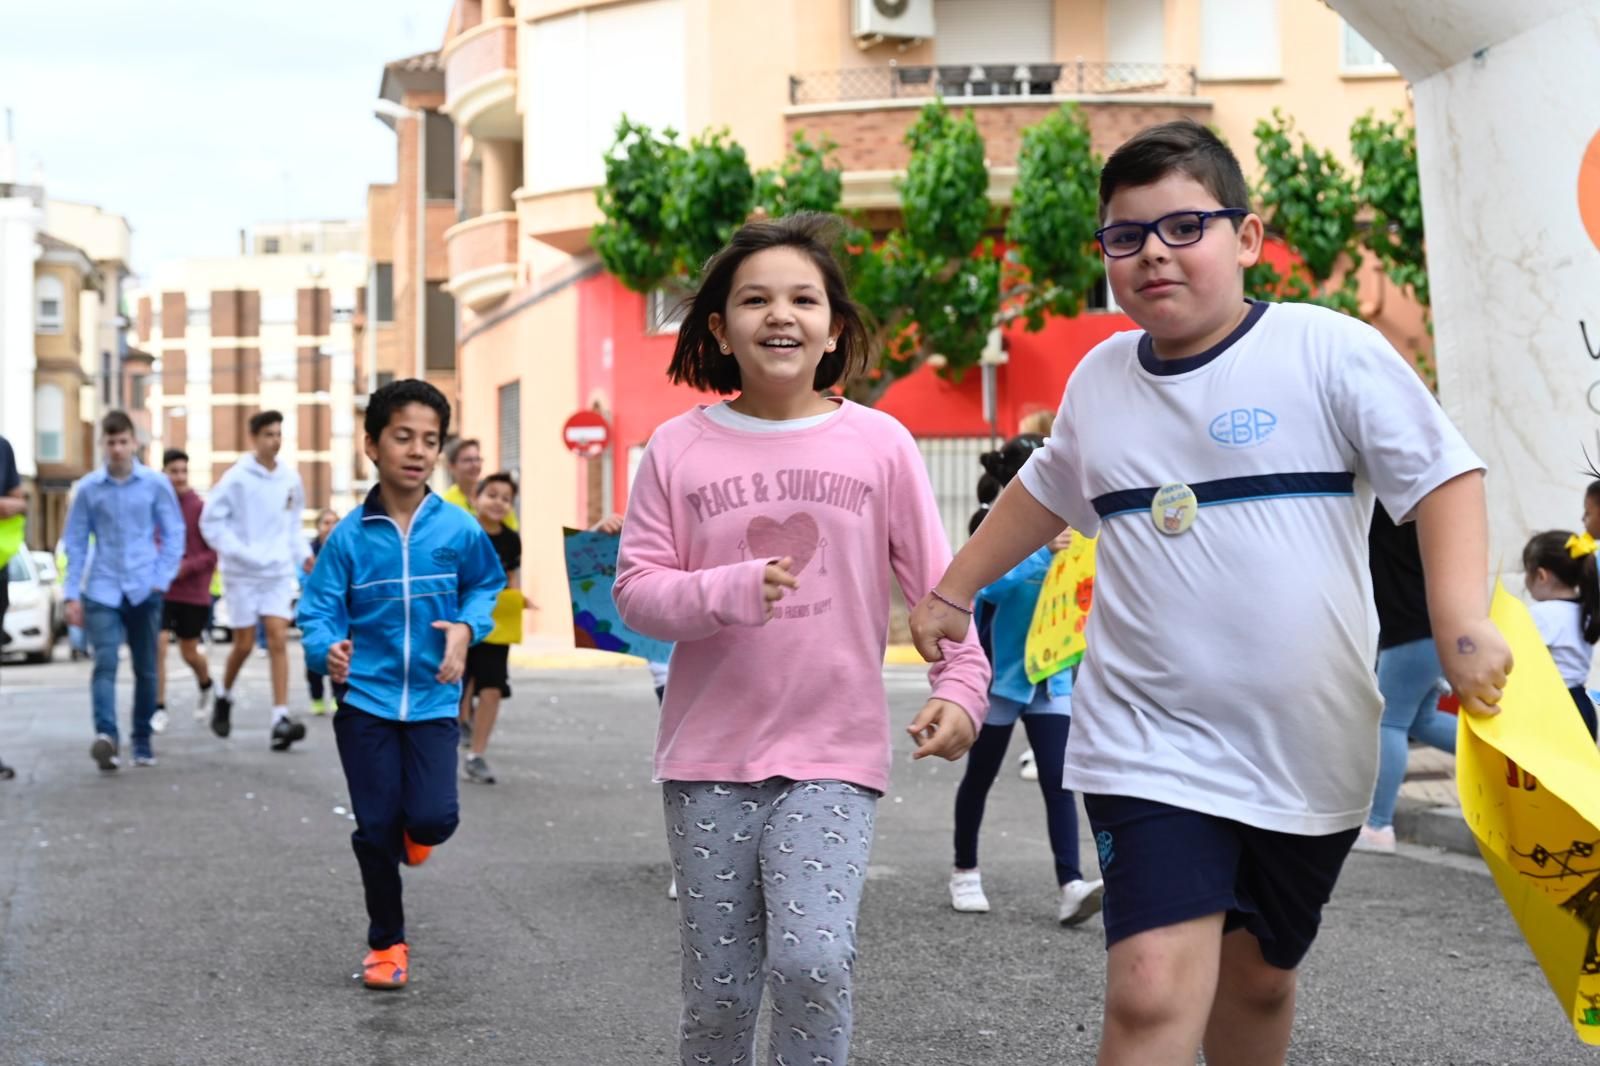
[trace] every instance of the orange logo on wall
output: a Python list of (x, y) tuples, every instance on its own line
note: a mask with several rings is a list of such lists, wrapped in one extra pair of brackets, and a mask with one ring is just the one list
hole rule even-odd
[(1600, 249), (1600, 132), (1597, 132), (1588, 145), (1579, 167), (1577, 195), (1580, 216), (1591, 240)]

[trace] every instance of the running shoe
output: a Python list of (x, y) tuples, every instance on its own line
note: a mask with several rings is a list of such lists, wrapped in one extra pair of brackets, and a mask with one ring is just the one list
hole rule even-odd
[(152, 715), (150, 722), (150, 727), (153, 733), (160, 735), (165, 733), (168, 727), (170, 719), (164, 705), (158, 705)]
[(399, 990), (406, 986), (409, 975), (409, 952), (407, 943), (401, 942), (386, 949), (369, 951), (363, 962), (363, 984), (368, 988), (378, 990)]
[(1019, 774), (1022, 779), (1028, 781), (1037, 781), (1039, 776), (1035, 755), (1031, 747), (1023, 752), (1019, 758)]
[(464, 776), (467, 781), (488, 785), (495, 783), (495, 778), (484, 757), (477, 754), (469, 754), (464, 761)]
[(964, 871), (958, 870), (952, 873), (949, 886), (952, 907), (959, 913), (989, 913), (990, 905), (982, 888), (980, 872), (975, 869)]
[(310, 711), (313, 716), (321, 717), (328, 713), (328, 704), (326, 698), (319, 698), (310, 700)]
[(304, 724), (293, 718), (286, 716), (274, 723), (271, 732), (271, 750), (279, 752), (287, 751), (292, 744), (304, 738), (307, 732)]
[(102, 772), (114, 772), (120, 768), (120, 760), (117, 753), (117, 742), (107, 734), (97, 734), (92, 744), (90, 754)]
[(1379, 829), (1363, 824), (1357, 837), (1352, 846), (1352, 850), (1366, 853), (1392, 855), (1397, 853), (1397, 843), (1395, 831), (1392, 826)]
[(231, 699), (218, 695), (213, 699), (211, 718), (211, 728), (216, 737), (227, 738), (231, 732), (231, 711), (233, 703)]
[(195, 721), (204, 721), (210, 709), (214, 683), (209, 681), (205, 685), (197, 689), (197, 696), (194, 711)]
[(424, 864), (431, 855), (432, 846), (422, 845), (413, 841), (408, 832), (404, 832), (403, 839), (405, 856), (403, 861), (407, 865), (415, 867)]
[(1101, 909), (1104, 885), (1103, 880), (1085, 881), (1080, 879), (1071, 881), (1062, 886), (1058, 920), (1062, 926), (1074, 926), (1087, 920)]

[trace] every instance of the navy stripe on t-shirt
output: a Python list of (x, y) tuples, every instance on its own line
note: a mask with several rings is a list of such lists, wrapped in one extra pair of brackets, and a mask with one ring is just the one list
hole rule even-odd
[[(1354, 491), (1354, 474), (1346, 471), (1261, 474), (1199, 482), (1190, 485), (1200, 507), (1262, 499), (1324, 496), (1351, 496)], [(1159, 488), (1152, 487), (1116, 491), (1095, 497), (1092, 504), (1102, 519), (1130, 513), (1149, 512)]]

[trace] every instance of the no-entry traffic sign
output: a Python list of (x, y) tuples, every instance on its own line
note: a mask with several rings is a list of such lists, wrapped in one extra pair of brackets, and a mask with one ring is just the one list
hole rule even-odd
[(563, 426), (562, 437), (569, 450), (580, 457), (595, 458), (604, 452), (610, 441), (609, 425), (600, 413), (592, 411), (579, 411), (569, 418)]

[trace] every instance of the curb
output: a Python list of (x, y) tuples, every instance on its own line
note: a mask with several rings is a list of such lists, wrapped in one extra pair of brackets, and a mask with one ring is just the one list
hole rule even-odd
[(1480, 854), (1474, 837), (1464, 820), (1460, 807), (1434, 805), (1415, 800), (1402, 799), (1395, 810), (1394, 825), (1397, 837), (1407, 842), (1476, 857)]

